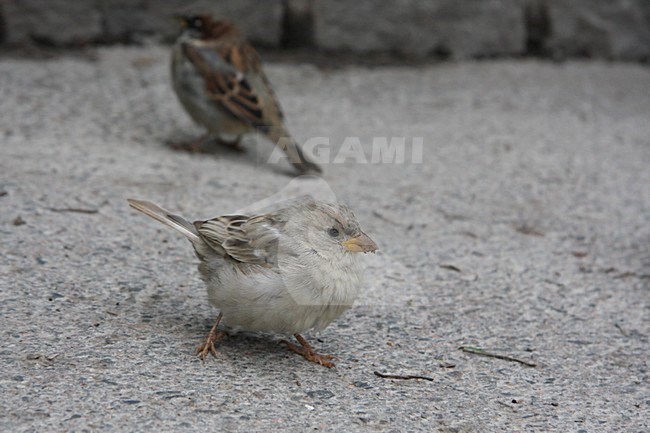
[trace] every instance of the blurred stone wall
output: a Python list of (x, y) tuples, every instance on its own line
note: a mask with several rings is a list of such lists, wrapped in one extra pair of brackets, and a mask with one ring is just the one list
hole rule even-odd
[(578, 56), (630, 60), (650, 60), (650, 0), (192, 0), (0, 0), (0, 41), (7, 45), (36, 44), (58, 46), (75, 46), (96, 43), (136, 43), (149, 38), (169, 42), (177, 33), (176, 23), (170, 18), (174, 13), (209, 12), (230, 18), (240, 24), (255, 44), (270, 47), (286, 47), (305, 46), (328, 51), (343, 51), (355, 53), (390, 53), (415, 57), (438, 56), (457, 58), (534, 55), (555, 58)]

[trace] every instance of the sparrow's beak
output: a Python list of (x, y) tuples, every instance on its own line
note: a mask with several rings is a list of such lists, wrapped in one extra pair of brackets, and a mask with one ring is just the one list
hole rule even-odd
[(357, 236), (352, 238), (342, 243), (347, 250), (351, 252), (375, 252), (378, 248), (375, 242), (366, 235), (366, 234), (362, 232)]
[(188, 19), (187, 17), (183, 15), (176, 14), (171, 17), (180, 25), (181, 28), (187, 28), (188, 24)]

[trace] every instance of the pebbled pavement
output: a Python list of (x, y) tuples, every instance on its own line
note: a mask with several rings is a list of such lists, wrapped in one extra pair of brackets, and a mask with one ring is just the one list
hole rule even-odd
[[(0, 213), (1, 431), (426, 431), (455, 432), (516, 431), (649, 431), (650, 388), (648, 384), (650, 243), (650, 72), (646, 66), (598, 62), (545, 63), (529, 60), (491, 61), (400, 67), (318, 69), (308, 64), (273, 63), (267, 67), (296, 138), (328, 137), (332, 156), (345, 144), (371, 160), (374, 137), (423, 137), (422, 163), (356, 164), (350, 154), (343, 164), (326, 164), (324, 179), (290, 179), (288, 165), (266, 165), (271, 146), (263, 140), (247, 139), (245, 153), (218, 149), (210, 156), (173, 152), (166, 143), (190, 139), (201, 132), (181, 110), (170, 90), (166, 47), (98, 49), (91, 58), (65, 56), (49, 60), (3, 58), (0, 62)], [(128, 209), (126, 197), (147, 198), (196, 220), (234, 211), (280, 193), (315, 190), (350, 204), (382, 252), (367, 258), (367, 281), (361, 302), (319, 335), (306, 335), (318, 350), (338, 356), (333, 371), (308, 363), (278, 344), (278, 336), (237, 334), (221, 344), (219, 358), (202, 363), (193, 353), (218, 313), (207, 303), (191, 249), (183, 238)], [(462, 345), (530, 362), (537, 366), (460, 351)], [(432, 379), (393, 379), (376, 375), (417, 375)]]

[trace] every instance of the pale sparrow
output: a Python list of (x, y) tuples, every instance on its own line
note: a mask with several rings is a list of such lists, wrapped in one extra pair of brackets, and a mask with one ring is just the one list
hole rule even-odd
[(241, 135), (252, 132), (260, 132), (282, 149), (299, 172), (321, 171), (320, 167), (310, 159), (286, 129), (282, 111), (268, 79), (264, 73), (259, 55), (247, 41), (241, 31), (230, 22), (215, 20), (209, 15), (179, 17), (183, 30), (173, 47), (171, 71), (174, 90), (184, 108), (195, 122), (205, 127), (209, 131), (198, 143), (211, 136), (217, 136), (224, 142), (235, 137), (231, 145), (237, 146)]
[(300, 334), (309, 330), (321, 330), (351, 307), (357, 297), (361, 284), (361, 269), (356, 252), (374, 252), (378, 247), (361, 229), (352, 211), (344, 205), (317, 201), (310, 198), (301, 198), (290, 202), (287, 207), (257, 216), (229, 215), (192, 223), (159, 207), (151, 202), (129, 199), (129, 204), (135, 209), (177, 230), (189, 239), (200, 261), (198, 268), (207, 286), (208, 299), (221, 311), (205, 342), (197, 351), (203, 359), (210, 353), (216, 355), (215, 342), (226, 333), (216, 328), (221, 321), (228, 326), (248, 331), (274, 332), (294, 335), (301, 346), (282, 340), (288, 347), (308, 360), (332, 368), (331, 355), (318, 355)]

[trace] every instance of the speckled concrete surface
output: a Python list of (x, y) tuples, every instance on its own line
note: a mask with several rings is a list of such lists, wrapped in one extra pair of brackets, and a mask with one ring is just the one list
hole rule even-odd
[[(93, 60), (70, 56), (47, 61), (6, 59), (0, 60), (0, 319), (1, 323), (0, 424), (1, 431), (362, 431), (431, 431), (454, 432), (525, 431), (641, 432), (650, 430), (648, 366), (650, 323), (650, 69), (638, 65), (591, 63), (548, 64), (529, 61), (454, 63), (416, 67), (318, 69), (308, 65), (271, 64), (268, 68), (296, 138), (329, 137), (335, 151), (347, 136), (357, 136), (369, 153), (373, 137), (424, 137), (423, 164), (329, 164), (320, 185), (354, 208), (365, 229), (381, 246), (381, 254), (367, 257), (367, 279), (362, 302), (322, 333), (307, 335), (320, 351), (337, 355), (337, 369), (331, 370), (307, 363), (278, 344), (278, 336), (235, 335), (221, 345), (219, 358), (202, 363), (193, 353), (217, 314), (207, 301), (191, 249), (182, 237), (128, 209), (126, 197), (145, 197), (196, 220), (229, 212), (276, 194), (289, 184), (286, 168), (259, 163), (268, 155), (268, 143), (249, 139), (245, 154), (218, 149), (214, 155), (192, 155), (171, 151), (165, 142), (190, 138), (200, 132), (181, 111), (168, 86), (167, 49), (153, 47), (136, 49), (101, 49)], [(461, 352), (459, 346), (471, 346), (534, 363), (537, 367)], [(400, 380), (377, 377), (374, 373), (426, 376), (434, 380)], [(318, 181), (297, 179), (298, 188)]]

